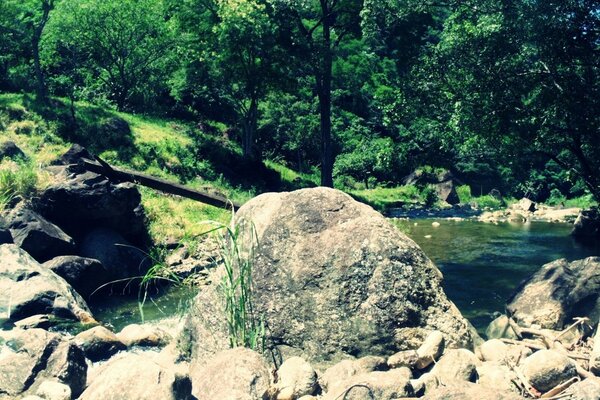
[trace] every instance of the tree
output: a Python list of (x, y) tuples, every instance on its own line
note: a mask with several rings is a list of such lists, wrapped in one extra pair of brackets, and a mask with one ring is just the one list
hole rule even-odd
[(88, 85), (95, 86), (117, 104), (118, 109), (123, 110), (130, 104), (135, 95), (143, 97), (155, 90), (154, 85), (169, 72), (165, 61), (176, 42), (165, 16), (161, 0), (125, 0), (121, 1), (87, 0), (65, 0), (56, 8), (56, 16), (48, 26), (49, 33), (45, 45), (55, 48), (69, 48), (83, 55), (79, 59), (89, 75)]

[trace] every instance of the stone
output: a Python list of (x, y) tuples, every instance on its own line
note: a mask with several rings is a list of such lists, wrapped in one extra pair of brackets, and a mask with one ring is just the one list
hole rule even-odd
[(51, 270), (63, 278), (80, 294), (85, 298), (89, 299), (92, 293), (110, 280), (106, 271), (101, 262), (95, 259), (76, 256), (58, 256), (44, 263), (43, 266)]
[(577, 376), (576, 365), (570, 358), (556, 351), (550, 350), (540, 350), (525, 359), (522, 364), (522, 371), (524, 375), (534, 388), (543, 394), (558, 385), (572, 378)]
[(243, 399), (254, 400), (262, 400), (268, 392), (272, 379), (269, 367), (261, 355), (247, 348), (236, 348), (220, 352), (206, 363), (192, 362), (190, 369), (190, 374), (193, 389), (191, 393), (199, 399), (216, 399), (239, 400)]
[(104, 278), (107, 282), (121, 280), (129, 278), (143, 276), (149, 267), (150, 260), (143, 251), (135, 247), (116, 231), (111, 229), (103, 228), (96, 228), (87, 234), (82, 240), (80, 248), (81, 255), (85, 257), (98, 260), (102, 265), (106, 271)]
[(509, 317), (505, 315), (501, 315), (492, 321), (488, 326), (485, 333), (488, 339), (501, 339), (503, 338), (516, 340), (518, 337), (511, 325), (509, 321)]
[(23, 151), (12, 141), (5, 141), (0, 144), (0, 160), (5, 158), (14, 159), (26, 159), (27, 157)]
[(320, 377), (320, 385), (326, 392), (330, 386), (336, 383), (347, 379), (353, 376), (370, 373), (370, 372), (386, 370), (387, 369), (386, 360), (381, 357), (367, 356), (360, 359), (350, 360), (352, 359), (343, 360), (328, 368)]
[(9, 229), (6, 229), (0, 228), (0, 244), (9, 244), (13, 243), (13, 239)]
[(33, 328), (47, 329), (54, 325), (54, 321), (49, 315), (45, 314), (39, 314), (29, 317), (25, 318), (14, 323), (15, 327), (22, 329), (35, 329)]
[(590, 360), (589, 365), (590, 371), (597, 375), (600, 375), (600, 330), (597, 326), (596, 331), (594, 337), (592, 350), (590, 354)]
[(108, 359), (109, 358), (118, 352), (126, 349), (126, 347), (118, 338), (115, 334), (104, 327), (101, 326), (97, 326), (82, 332), (75, 336), (74, 340), (84, 351), (86, 357), (94, 362)]
[(71, 400), (71, 391), (70, 387), (64, 384), (57, 381), (50, 380), (46, 380), (41, 383), (36, 392), (36, 394), (46, 400)]
[(447, 351), (434, 366), (431, 371), (432, 374), (436, 376), (443, 385), (459, 384), (465, 382), (475, 382), (477, 379), (477, 367), (481, 365), (481, 363), (477, 357), (471, 351), (464, 349), (454, 349)]
[(58, 227), (47, 220), (40, 215), (24, 206), (21, 206), (14, 209), (7, 217), (9, 229), (14, 243), (26, 251), (39, 262), (43, 262), (60, 255), (75, 254), (75, 244), (72, 238), (69, 236)]
[(343, 398), (347, 400), (369, 400), (373, 399), (382, 400), (389, 400), (412, 396), (413, 389), (410, 383), (412, 376), (411, 371), (407, 368), (399, 368), (388, 371), (376, 371), (353, 376), (332, 386), (328, 392), (323, 396), (323, 400), (333, 400)]
[(485, 362), (477, 367), (478, 379), (477, 384), (481, 385), (487, 388), (505, 392), (514, 392), (518, 393), (518, 389), (513, 382), (518, 381), (516, 374), (508, 367), (504, 365), (499, 365), (493, 362)]
[(95, 322), (84, 299), (70, 287), (66, 281), (51, 271), (43, 267), (23, 250), (12, 244), (0, 245), (0, 317), (15, 321), (21, 320), (39, 314), (51, 314), (57, 317), (71, 319), (87, 324)]
[(523, 211), (528, 212), (535, 212), (537, 208), (536, 203), (531, 200), (526, 198), (522, 198), (518, 203), (514, 204), (512, 208), (514, 209)]
[(585, 259), (569, 262), (565, 259), (560, 259), (544, 265), (535, 273), (518, 287), (507, 304), (507, 310), (518, 323), (523, 326), (529, 326), (536, 324), (546, 329), (560, 330), (566, 325), (572, 322), (573, 317), (588, 316), (595, 320), (600, 314), (600, 309), (597, 304), (599, 300), (600, 290), (600, 257), (590, 257)]
[(303, 396), (314, 394), (317, 387), (317, 374), (311, 365), (305, 360), (299, 357), (293, 357), (284, 361), (277, 371), (277, 375), (278, 379), (276, 385), (277, 393), (276, 400), (295, 400)]
[(404, 350), (399, 352), (398, 352), (388, 358), (387, 363), (388, 367), (395, 368), (406, 367), (410, 369), (414, 369), (416, 365), (419, 360), (419, 356), (416, 350)]
[(86, 384), (87, 366), (83, 352), (79, 347), (63, 338), (58, 334), (39, 329), (32, 329), (26, 330), (14, 329), (10, 331), (0, 331), (0, 392), (14, 398), (24, 394), (34, 394), (43, 383), (49, 380), (60, 382), (68, 386), (73, 396), (77, 397), (83, 390)]
[(130, 324), (125, 327), (117, 334), (117, 338), (128, 347), (138, 346), (143, 347), (162, 347), (167, 345), (171, 340), (171, 336), (161, 328), (156, 326), (148, 325)]
[(109, 360), (94, 372), (92, 380), (79, 399), (84, 400), (118, 400), (122, 399), (133, 400), (159, 399), (164, 400), (193, 400), (194, 398), (191, 394), (191, 383), (189, 377), (170, 364), (164, 364), (150, 354), (123, 353)]
[(440, 386), (440, 381), (436, 376), (429, 372), (423, 374), (417, 379), (411, 380), (411, 386), (413, 387), (414, 395), (420, 397), (427, 393), (428, 393)]
[(448, 180), (435, 184), (434, 186), (437, 195), (440, 200), (452, 205), (460, 204), (460, 199), (456, 190), (456, 186), (453, 180)]
[(571, 234), (576, 237), (581, 238), (594, 238), (596, 239), (600, 237), (600, 212), (597, 207), (592, 209), (586, 210), (581, 211), (577, 217), (574, 224), (573, 229)]
[(571, 396), (567, 399), (574, 400), (596, 400), (600, 399), (600, 378), (595, 377), (593, 378), (588, 378), (582, 381), (575, 383), (571, 386), (564, 392)]
[[(350, 356), (361, 356), (367, 354), (392, 354), (400, 349), (403, 339), (396, 332), (403, 327), (422, 327), (428, 331), (439, 330), (444, 336), (449, 347), (472, 347), (473, 337), (469, 324), (443, 292), (441, 273), (416, 244), (371, 207), (355, 201), (345, 193), (330, 188), (312, 188), (286, 193), (270, 193), (261, 195), (247, 202), (237, 213), (238, 223), (254, 224), (259, 245), (253, 260), (254, 309), (256, 314), (262, 316), (270, 329), (270, 344), (284, 343), (310, 362), (330, 362)], [(193, 358), (206, 356), (225, 347), (228, 343), (223, 338), (226, 327), (216, 283), (198, 295), (186, 320), (182, 346), (190, 351)], [(218, 267), (211, 281), (218, 282), (223, 273)]]
[(508, 356), (509, 346), (507, 345), (499, 339), (492, 339), (483, 343), (479, 348), (479, 353), (481, 357), (482, 361), (494, 362), (500, 364), (504, 364), (506, 361)]
[(471, 384), (467, 384), (462, 386), (439, 387), (426, 394), (421, 400), (504, 400), (523, 400), (523, 398), (515, 393), (505, 392), (495, 389), (488, 388), (481, 385)]
[[(113, 183), (107, 177), (88, 171), (76, 165), (62, 167), (55, 171), (55, 182), (41, 192), (38, 199), (34, 202), (35, 208), (44, 217), (58, 225), (78, 242), (93, 228), (105, 228), (115, 230), (129, 241), (137, 246), (146, 246), (149, 242), (146, 226), (146, 218), (141, 202), (141, 196), (134, 183)], [(72, 160), (80, 155), (85, 158), (86, 152), (76, 151), (64, 156)]]
[(76, 164), (84, 159), (92, 161), (94, 160), (94, 156), (84, 147), (78, 144), (74, 144), (53, 164), (58, 165), (63, 165)]
[(443, 353), (445, 348), (445, 342), (444, 337), (442, 333), (438, 331), (432, 331), (427, 337), (424, 342), (417, 350), (418, 359), (415, 365), (416, 369), (423, 369), (429, 366), (433, 362), (438, 360)]

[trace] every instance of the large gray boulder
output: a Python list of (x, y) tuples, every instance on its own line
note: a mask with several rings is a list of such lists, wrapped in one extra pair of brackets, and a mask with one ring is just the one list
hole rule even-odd
[[(253, 261), (254, 309), (257, 316), (263, 317), (269, 332), (270, 345), (286, 344), (277, 348), (285, 356), (300, 355), (311, 362), (332, 361), (349, 356), (394, 354), (413, 330), (441, 331), (449, 347), (472, 347), (473, 339), (469, 324), (441, 290), (442, 274), (415, 243), (370, 207), (355, 201), (349, 196), (339, 191), (327, 188), (315, 188), (286, 193), (263, 194), (251, 200), (240, 209), (237, 215), (239, 221), (250, 221), (254, 226), (259, 244)], [(192, 357), (202, 357), (215, 348), (227, 346), (223, 304), (217, 286), (205, 290), (195, 299), (186, 322), (183, 344), (191, 350)], [(213, 282), (220, 282), (218, 272)]]
[(13, 238), (13, 242), (26, 251), (39, 262), (43, 262), (60, 255), (64, 255), (75, 254), (75, 244), (72, 238), (57, 226), (53, 224), (40, 215), (24, 206), (20, 206), (13, 210), (7, 217), (8, 223), (8, 227)]
[(77, 397), (83, 390), (86, 384), (87, 366), (83, 351), (73, 343), (64, 339), (58, 334), (39, 329), (20, 330), (16, 329), (10, 331), (0, 331), (0, 399), (4, 394), (12, 398), (19, 397), (23, 394), (34, 393), (45, 382), (49, 380), (55, 380), (66, 384), (70, 389), (73, 396)]
[(142, 354), (124, 353), (120, 356), (116, 356), (95, 370), (91, 375), (89, 384), (79, 399), (84, 400), (151, 400), (155, 399), (168, 400), (190, 400), (194, 399), (191, 394), (191, 383), (188, 376), (172, 365), (165, 363), (148, 353)]
[(27, 158), (24, 152), (12, 141), (5, 141), (0, 144), (0, 160), (5, 158), (16, 159), (20, 158), (25, 159)]
[(106, 270), (100, 261), (94, 259), (76, 256), (58, 256), (44, 263), (43, 266), (51, 270), (63, 278), (80, 294), (85, 298), (89, 298), (93, 292), (105, 283), (107, 283), (110, 279)]
[(600, 212), (597, 207), (592, 209), (584, 210), (580, 212), (575, 221), (572, 232), (573, 236), (584, 239), (600, 239)]
[(16, 321), (38, 314), (52, 314), (58, 317), (72, 319), (84, 323), (95, 322), (87, 305), (83, 298), (71, 288), (66, 281), (47, 268), (43, 267), (24, 251), (15, 245), (9, 244), (0, 245), (0, 319), (6, 319)]
[(565, 259), (560, 259), (540, 267), (542, 268), (519, 286), (508, 303), (507, 310), (518, 323), (524, 326), (538, 324), (543, 328), (559, 330), (566, 324), (571, 323), (573, 317), (589, 316), (595, 322), (600, 315), (600, 305), (598, 304), (600, 292), (600, 257), (590, 257), (585, 259), (569, 262)]

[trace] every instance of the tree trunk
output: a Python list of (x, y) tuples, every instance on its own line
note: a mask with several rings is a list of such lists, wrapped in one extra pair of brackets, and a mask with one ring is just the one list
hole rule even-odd
[(258, 99), (251, 99), (251, 103), (249, 108), (244, 118), (242, 129), (242, 143), (243, 157), (247, 159), (252, 159), (256, 157), (254, 145), (255, 134), (257, 129), (258, 119)]
[(580, 174), (593, 197), (600, 204), (600, 178), (598, 175), (599, 171), (595, 171), (591, 165), (582, 148), (581, 137), (578, 135), (574, 135), (572, 145), (570, 149), (572, 153), (576, 158), (580, 166)]
[(43, 31), (48, 21), (50, 12), (53, 9), (54, 3), (53, 1), (44, 0), (42, 3), (42, 13), (40, 21), (37, 25), (33, 27), (32, 42), (32, 49), (34, 61), (34, 65), (36, 80), (36, 87), (37, 97), (39, 101), (46, 102), (47, 96), (45, 78), (41, 67), (39, 51), (39, 46)]
[(333, 187), (333, 160), (331, 130), (331, 95), (332, 65), (331, 30), (330, 11), (326, 0), (321, 0), (323, 20), (323, 46), (322, 65), (317, 85), (320, 109), (321, 149), (321, 186)]

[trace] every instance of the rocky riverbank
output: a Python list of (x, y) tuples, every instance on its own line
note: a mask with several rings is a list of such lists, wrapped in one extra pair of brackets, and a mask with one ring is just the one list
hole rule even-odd
[[(599, 259), (593, 258), (569, 263), (563, 259), (547, 265), (522, 285), (507, 306), (508, 314), (492, 322), (483, 341), (442, 290), (443, 275), (416, 244), (373, 209), (336, 190), (321, 188), (261, 195), (244, 205), (237, 214), (238, 224), (247, 221), (252, 234), (240, 232), (235, 255), (250, 259), (252, 274), (252, 306), (246, 318), (254, 318), (260, 328), (254, 350), (233, 347), (228, 310), (220, 285), (226, 273), (225, 263), (206, 263), (211, 275), (181, 320), (128, 326), (116, 333), (96, 320), (86, 302), (96, 286), (140, 275), (147, 267), (131, 245), (144, 246), (147, 240), (142, 207), (135, 187), (77, 169), (77, 159), (86, 151), (75, 147), (54, 170), (56, 181), (36, 199), (15, 204), (5, 217), (7, 244), (0, 244), (0, 399), (58, 400), (143, 399), (321, 400), (356, 399), (487, 399), (560, 398), (584, 400), (600, 399), (600, 337), (594, 334), (600, 311), (598, 291)], [(169, 257), (171, 265), (190, 271), (190, 256), (180, 247)], [(64, 331), (65, 321), (77, 330)]]

